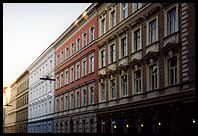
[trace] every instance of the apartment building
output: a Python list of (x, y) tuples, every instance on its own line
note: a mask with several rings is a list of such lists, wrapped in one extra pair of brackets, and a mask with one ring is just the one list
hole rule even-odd
[[(5, 133), (5, 122), (6, 112), (6, 108), (7, 107), (3, 106), (3, 133)], [(9, 87), (3, 87), (3, 105), (7, 104), (6, 103), (6, 89)]]
[(97, 81), (98, 69), (98, 60), (97, 41), (96, 41), (98, 33), (97, 18), (97, 13), (95, 9), (95, 4), (91, 4), (76, 20), (54, 43), (56, 59), (55, 73), (55, 77), (56, 83), (54, 107), (55, 111), (54, 118), (54, 133), (97, 133), (97, 120), (95, 110), (98, 99), (98, 85)]
[(43, 78), (54, 79), (54, 70), (55, 60), (53, 44), (51, 44), (28, 68), (29, 74), (29, 83), (28, 112), (28, 133), (49, 133), (53, 132), (53, 123), (54, 103), (54, 81), (50, 80), (43, 80), (39, 78)]
[(98, 101), (98, 106), (96, 111), (97, 115), (97, 132), (102, 133), (180, 133), (184, 132), (189, 133), (193, 132), (195, 125), (195, 58), (195, 4), (191, 3), (101, 3), (97, 5), (98, 23)]
[(29, 83), (29, 73), (26, 69), (16, 80), (16, 90), (17, 88), (16, 97), (16, 125), (15, 130), (16, 128), (15, 132), (18, 133), (27, 133), (27, 129), (28, 115), (28, 95), (29, 85), (28, 87)]
[(10, 87), (11, 89), (10, 93), (10, 97), (9, 104), (7, 104), (11, 106), (7, 106), (5, 112), (6, 116), (5, 117), (5, 133), (15, 133), (16, 127), (15, 129), (16, 125), (16, 92), (17, 94), (16, 82), (12, 83)]

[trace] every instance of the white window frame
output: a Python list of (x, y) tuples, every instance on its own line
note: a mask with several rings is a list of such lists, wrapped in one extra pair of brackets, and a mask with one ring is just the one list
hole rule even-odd
[(59, 110), (59, 99), (60, 98), (56, 97), (55, 106), (55, 111), (58, 112)]
[[(101, 59), (100, 67), (102, 68), (102, 67), (106, 66), (106, 52), (105, 51), (106, 51), (105, 48), (104, 48), (100, 50), (100, 59)], [(104, 56), (101, 56), (104, 55)], [(102, 52), (104, 52), (102, 53)], [(104, 53), (104, 54), (103, 54)]]
[[(120, 92), (121, 96), (121, 97), (125, 97), (128, 96), (128, 75), (126, 74), (123, 75), (121, 75), (120, 78), (121, 94)], [(124, 90), (125, 94), (123, 93), (123, 86), (122, 81), (122, 77), (124, 77), (124, 75), (127, 79), (125, 80), (127, 80), (125, 84), (124, 85), (125, 87), (124, 88), (127, 90)]]
[(179, 27), (178, 14), (178, 3), (168, 8), (164, 11), (164, 37), (165, 37), (167, 36), (172, 34), (168, 34), (168, 30), (167, 32), (168, 28), (167, 17), (167, 14), (171, 9), (176, 8), (176, 25), (175, 32), (174, 33), (179, 31)]
[[(89, 56), (89, 73), (95, 72), (94, 71), (94, 53), (91, 53)], [(92, 60), (93, 57), (93, 62)]]
[[(143, 93), (142, 92), (142, 69), (138, 69), (134, 71), (134, 86), (135, 94)], [(139, 90), (141, 90), (137, 92), (137, 88), (136, 83), (137, 80), (140, 82), (140, 87)], [(140, 71), (141, 77), (137, 79), (136, 80), (136, 74), (139, 70)]]
[[(77, 62), (76, 65), (76, 80), (80, 78), (80, 62)], [(78, 68), (79, 65), (79, 70)]]
[[(80, 37), (76, 39), (76, 51), (77, 53), (80, 49)], [(79, 39), (79, 44), (78, 42)]]
[[(106, 13), (103, 13), (103, 15), (101, 15), (99, 21), (100, 19), (99, 24), (100, 28), (99, 26), (100, 29), (100, 36), (101, 36), (106, 33), (106, 20), (107, 22), (106, 17)], [(104, 18), (104, 32), (102, 32), (102, 21)]]
[[(116, 79), (111, 79), (109, 82), (110, 87), (109, 85), (110, 89), (110, 99), (114, 99), (118, 97), (117, 96), (116, 92), (117, 94), (116, 89)], [(114, 94), (115, 96), (113, 98), (113, 91), (112, 86), (112, 82), (115, 82), (114, 90)]]
[[(82, 35), (82, 43), (83, 47), (82, 45), (83, 49), (86, 45), (87, 47), (87, 42), (88, 44), (87, 39), (87, 32), (84, 32)], [(84, 36), (86, 33), (86, 39)]]
[(60, 87), (63, 87), (64, 85), (64, 73), (62, 71), (60, 74)]
[[(75, 80), (74, 77), (74, 72), (75, 74), (74, 70), (74, 66), (73, 64), (70, 68), (70, 82), (73, 82)], [(72, 74), (72, 70), (73, 68), (73, 72)]]
[[(87, 104), (87, 90), (88, 89), (84, 88), (82, 90), (82, 106), (86, 106)], [(84, 95), (84, 91), (86, 91), (86, 95)]]
[[(169, 85), (169, 86), (174, 85), (176, 85), (178, 81), (178, 76), (177, 78), (178, 70), (178, 63), (177, 56), (172, 56), (174, 57), (169, 58), (168, 61), (168, 79), (169, 83), (168, 81)], [(176, 66), (172, 67), (170, 67), (170, 60), (174, 58), (175, 57), (176, 57)], [(171, 71), (172, 69), (174, 73), (173, 76), (174, 76), (173, 79), (173, 84), (171, 84)]]
[[(65, 85), (69, 84), (69, 74), (68, 67), (65, 71)], [(66, 73), (67, 73), (67, 74), (66, 75)]]
[(61, 53), (61, 64), (64, 60), (64, 50), (62, 50)]
[[(114, 63), (116, 60), (116, 43), (114, 42), (110, 44), (109, 47), (109, 64)], [(113, 56), (113, 61), (111, 63), (111, 53), (112, 55), (111, 50), (112, 45), (114, 45), (115, 51), (114, 49)]]
[[(149, 81), (150, 86), (150, 90), (154, 90), (158, 89), (158, 73), (159, 69), (157, 63), (150, 65), (149, 68), (149, 77), (150, 83)], [(156, 66), (157, 68), (157, 72), (153, 74), (152, 72), (153, 66)], [(153, 87), (153, 75), (154, 77), (154, 84), (155, 84)], [(156, 85), (156, 86), (155, 87), (155, 85)]]
[(60, 74), (56, 75), (56, 89), (60, 88), (59, 87), (59, 75)]
[[(123, 15), (123, 12), (124, 10), (123, 10), (123, 3), (120, 3), (120, 21), (125, 20), (129, 16), (128, 9), (130, 8), (128, 7), (129, 4), (128, 3), (125, 3), (126, 4), (126, 15), (125, 15), (125, 11)], [(124, 15), (124, 16), (123, 16)]]
[[(95, 40), (94, 37), (95, 39), (94, 34), (95, 27), (93, 25), (91, 28), (90, 26), (89, 33), (89, 43), (93, 42)], [(92, 30), (93, 27), (93, 33), (92, 33), (91, 29)]]
[[(87, 75), (87, 58), (85, 57), (82, 59), (82, 78), (83, 76)], [(84, 62), (85, 62), (85, 66), (84, 66)], [(85, 71), (84, 71), (85, 70)], [(85, 72), (85, 73), (84, 73)]]
[(56, 58), (56, 66), (58, 66), (60, 61), (60, 57), (59, 53), (57, 53)]
[[(133, 12), (135, 12), (139, 10), (143, 7), (142, 3), (133, 3)], [(136, 4), (141, 4), (141, 7), (137, 8), (136, 10), (135, 6), (136, 8)]]
[[(128, 54), (128, 35), (127, 34), (121, 37), (120, 38), (119, 43), (120, 41), (119, 45), (120, 49), (119, 57), (120, 59), (126, 57)], [(122, 39), (125, 38), (126, 36), (126, 48), (125, 53), (126, 54), (122, 55)]]
[[(74, 99), (74, 93), (72, 91), (70, 94), (70, 109), (74, 109), (75, 108), (74, 101), (75, 97)], [(73, 98), (72, 100), (72, 96), (73, 94)]]
[[(78, 90), (76, 90), (76, 108), (79, 108), (80, 107), (80, 91)], [(79, 96), (77, 95), (78, 93), (79, 95)]]
[[(112, 6), (109, 11), (109, 27), (110, 29), (116, 26), (116, 5), (112, 5)], [(114, 18), (114, 25), (112, 27), (112, 12), (115, 11)]]
[[(106, 98), (106, 93), (105, 92), (106, 92), (106, 85), (105, 85), (105, 82), (104, 83), (100, 83), (100, 100), (101, 102), (105, 101)], [(102, 85), (104, 85), (104, 89), (102, 89)], [(104, 97), (103, 97), (103, 93), (102, 92), (104, 92)], [(104, 98), (104, 99), (103, 98)]]
[[(142, 27), (140, 26), (138, 27), (133, 30), (132, 31), (132, 53), (135, 52), (140, 51), (138, 50), (142, 49)], [(134, 37), (135, 35), (134, 34), (139, 28), (140, 30), (140, 48), (136, 50), (135, 51), (135, 46), (134, 42), (135, 38)]]
[(68, 94), (67, 92), (64, 96), (64, 109), (67, 110), (68, 110)]
[(75, 46), (74, 42), (70, 44), (71, 51), (71, 55), (72, 57), (75, 53), (75, 51), (74, 46)]
[[(159, 40), (158, 29), (159, 28), (158, 25), (158, 16), (155, 17), (146, 22), (146, 26), (147, 26), (146, 28), (147, 32), (146, 37), (147, 41), (146, 39), (147, 42), (147, 45), (149, 45), (153, 43), (158, 41)], [(155, 41), (152, 41), (151, 43), (150, 38), (150, 23), (154, 20), (156, 19), (156, 37)]]
[[(89, 88), (89, 104), (94, 104), (94, 85), (90, 85)], [(91, 92), (91, 88), (93, 88), (93, 92)], [(92, 100), (92, 101), (91, 102), (91, 100)]]
[(69, 52), (69, 47), (66, 47), (65, 50), (65, 56), (67, 60), (70, 56), (69, 55), (70, 50)]

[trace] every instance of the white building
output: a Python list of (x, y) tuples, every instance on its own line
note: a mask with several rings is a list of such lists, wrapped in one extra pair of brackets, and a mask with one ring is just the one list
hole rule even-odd
[(54, 79), (54, 67), (55, 63), (54, 50), (52, 43), (28, 68), (29, 74), (30, 75), (29, 80), (29, 86), (28, 101), (29, 99), (28, 105), (29, 103), (28, 110), (28, 133), (44, 133), (53, 132), (53, 122), (52, 118), (54, 111), (54, 81), (46, 80), (42, 80), (39, 78), (46, 78), (47, 76), (51, 78), (52, 79)]

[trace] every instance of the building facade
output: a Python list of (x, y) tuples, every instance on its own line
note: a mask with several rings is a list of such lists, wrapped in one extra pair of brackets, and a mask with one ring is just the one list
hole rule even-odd
[[(5, 114), (6, 110), (6, 108), (7, 107), (3, 106), (3, 133), (5, 133), (5, 120), (6, 112)], [(7, 104), (6, 103), (6, 91), (7, 87), (3, 87), (3, 105)]]
[(99, 95), (97, 113), (97, 131), (103, 133), (184, 133), (192, 133), (195, 126), (195, 68), (195, 54), (194, 50), (195, 46), (195, 4), (191, 3), (104, 3), (97, 6), (98, 18), (98, 53), (99, 57), (98, 64), (98, 89)]
[(5, 124), (5, 133), (15, 133), (16, 127), (15, 129), (16, 123), (16, 92), (17, 94), (16, 82), (15, 82), (10, 86), (11, 90), (10, 92), (10, 96), (9, 105), (11, 106), (7, 106), (6, 109)]
[(55, 63), (54, 54), (54, 49), (52, 45), (51, 45), (30, 65), (28, 68), (30, 80), (29, 81), (29, 91), (28, 118), (28, 133), (49, 133), (53, 132), (53, 122), (52, 118), (54, 111), (54, 81), (44, 80), (39, 79), (48, 77), (49, 78), (54, 79), (54, 67)]
[(18, 133), (27, 133), (27, 129), (28, 115), (28, 99), (29, 83), (29, 73), (26, 69), (16, 80), (16, 90), (17, 88), (16, 97), (16, 125), (15, 130), (16, 128), (15, 132)]
[(55, 110), (54, 119), (54, 133), (97, 133), (97, 120), (96, 116), (95, 109), (97, 105), (98, 94), (97, 71), (98, 63), (97, 38), (98, 31), (97, 20), (97, 13), (95, 9), (95, 4), (90, 5), (83, 14), (79, 16), (75, 22), (54, 42), (56, 59), (55, 74), (56, 85), (54, 106)]

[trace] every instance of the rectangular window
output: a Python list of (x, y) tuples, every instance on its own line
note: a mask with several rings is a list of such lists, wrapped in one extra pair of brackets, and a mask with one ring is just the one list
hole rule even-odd
[(116, 92), (115, 79), (113, 80), (111, 80), (110, 83), (111, 97), (112, 99), (116, 97)]
[(72, 43), (71, 46), (71, 56), (75, 53), (74, 50), (74, 43)]
[(65, 84), (66, 84), (70, 83), (68, 81), (69, 78), (68, 73), (68, 68), (65, 72)]
[(167, 34), (169, 35), (175, 32), (176, 32), (176, 7), (173, 8), (167, 12)]
[(63, 109), (63, 98), (61, 98), (60, 105), (60, 111), (64, 110)]
[(94, 55), (91, 55), (90, 58), (90, 73), (94, 72)]
[(84, 48), (87, 44), (87, 33), (84, 33), (83, 36), (83, 46)]
[(59, 87), (59, 76), (57, 74), (56, 79), (56, 89), (60, 88)]
[(140, 93), (141, 91), (141, 70), (139, 70), (135, 72), (135, 89), (136, 93)]
[(116, 22), (115, 17), (115, 10), (113, 10), (112, 12), (111, 10), (110, 17), (110, 22), (111, 20), (110, 25), (111, 28), (115, 26)]
[(76, 67), (76, 79), (79, 79), (80, 77), (80, 64), (77, 64)]
[(127, 94), (127, 76), (125, 75), (123, 76), (121, 76), (121, 92), (122, 96), (126, 96)]
[(105, 99), (105, 84), (103, 82), (101, 85), (101, 101), (104, 101)]
[(57, 55), (56, 60), (56, 65), (60, 64), (59, 63), (59, 55)]
[(85, 76), (87, 72), (85, 71), (87, 71), (86, 66), (87, 68), (86, 64), (87, 66), (86, 62), (86, 58), (84, 58), (82, 64), (82, 76)]
[[(62, 51), (61, 54), (61, 62), (65, 61), (64, 60), (64, 51)], [(47, 68), (47, 67), (46, 66), (46, 68)]]
[(157, 35), (157, 33), (156, 26), (157, 28), (156, 23), (156, 19), (155, 19), (150, 22), (149, 23), (149, 44), (150, 44), (156, 41), (157, 37), (156, 39)]
[(56, 109), (56, 112), (58, 112), (58, 98), (56, 98), (56, 107), (55, 105)]
[(115, 60), (116, 55), (115, 48), (115, 44), (112, 44), (110, 47), (110, 63), (113, 63)]
[(135, 11), (139, 10), (142, 6), (142, 3), (134, 3), (134, 11)]
[(74, 68), (72, 66), (70, 69), (70, 82), (73, 82), (74, 80)]
[(76, 52), (80, 50), (80, 39), (79, 37), (76, 41)]
[(65, 110), (68, 110), (68, 97), (69, 96), (65, 95), (65, 103), (64, 107), (65, 105)]
[(90, 88), (90, 104), (94, 104), (94, 87), (92, 85)]
[(64, 77), (62, 72), (61, 75), (61, 79), (60, 84), (61, 82), (60, 86), (61, 88), (64, 84)]
[(128, 17), (128, 3), (122, 3), (121, 11), (122, 13), (121, 12), (122, 16), (122, 20)]
[(157, 89), (157, 64), (153, 64), (155, 65), (150, 66), (150, 89), (153, 90)]
[(82, 101), (83, 99), (83, 106), (86, 106), (87, 104), (87, 98), (86, 89), (84, 89), (82, 93), (84, 94), (82, 94), (83, 98)]
[(170, 85), (176, 85), (177, 81), (177, 57), (176, 56), (170, 59), (169, 60), (169, 81)]
[(101, 21), (101, 35), (105, 33), (106, 31), (105, 27), (106, 25), (105, 21), (106, 21), (104, 17)]
[(70, 109), (73, 109), (74, 107), (74, 94), (71, 94), (70, 97)]
[(125, 37), (121, 39), (121, 58), (125, 57), (126, 55), (127, 57), (127, 38)]
[(105, 65), (105, 50), (102, 50), (101, 53), (101, 67), (104, 67)]
[(141, 45), (140, 36), (140, 29), (139, 29), (135, 31), (134, 32), (134, 50), (136, 51), (140, 49), (141, 49)]
[(69, 57), (69, 48), (67, 46), (66, 51), (66, 59), (70, 58)]
[(91, 27), (90, 32), (90, 42), (94, 41), (94, 27)]
[(78, 91), (76, 94), (76, 107), (80, 107), (80, 95)]

